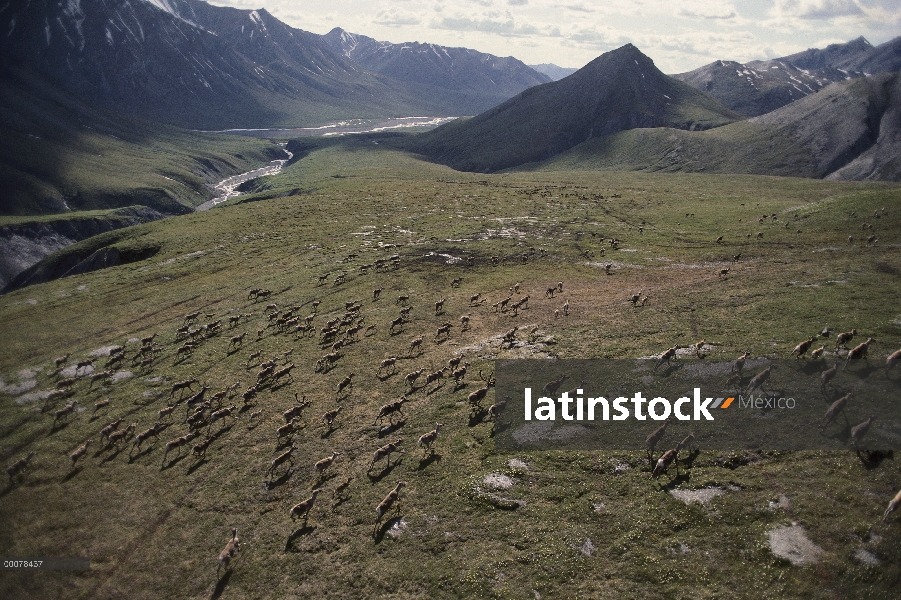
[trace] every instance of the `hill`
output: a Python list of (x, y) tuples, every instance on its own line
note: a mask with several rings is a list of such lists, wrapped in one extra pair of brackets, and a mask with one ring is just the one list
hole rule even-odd
[[(27, 468), (0, 483), (0, 556), (89, 558), (89, 572), (6, 570), (0, 578), (0, 597), (19, 600), (58, 598), (307, 598), (352, 599), (560, 598), (683, 597), (752, 599), (816, 597), (828, 588), (838, 598), (895, 598), (901, 571), (898, 512), (881, 519), (901, 480), (901, 466), (887, 451), (897, 446), (897, 395), (889, 387), (879, 416), (855, 453), (842, 416), (823, 432), (838, 450), (781, 452), (724, 445), (699, 435), (666, 476), (653, 480), (642, 434), (630, 449), (571, 451), (498, 450), (489, 407), (502, 399), (493, 385), (479, 408), (466, 400), (493, 373), (496, 360), (523, 358), (637, 358), (684, 346), (672, 370), (714, 370), (726, 381), (733, 358), (750, 352), (738, 389), (775, 358), (787, 358), (819, 385), (820, 371), (840, 360), (842, 368), (827, 388), (810, 399), (819, 413), (866, 378), (898, 385), (884, 358), (901, 345), (897, 305), (901, 234), (898, 185), (770, 177), (627, 173), (460, 173), (360, 139), (347, 139), (317, 150), (269, 180), (267, 193), (298, 192), (163, 220), (107, 234), (95, 251), (133, 261), (0, 295), (0, 319), (7, 333), (0, 347), (0, 423), (4, 468), (35, 452)], [(193, 426), (198, 436), (181, 448), (165, 444), (190, 432), (185, 402), (203, 389), (205, 401), (225, 390), (222, 408), (235, 407), (231, 417)], [(788, 528), (816, 553), (809, 566), (794, 566), (771, 539)], [(835, 334), (854, 327), (857, 341), (874, 336), (867, 361), (844, 363), (845, 350), (835, 350)], [(316, 371), (317, 360), (333, 349), (318, 333), (330, 319), (344, 319), (335, 367)], [(293, 307), (299, 319), (311, 313), (314, 335), (271, 324), (266, 313)], [(830, 326), (821, 360), (791, 358), (792, 347)], [(466, 376), (425, 383), (425, 377), (462, 355)], [(691, 431), (688, 423), (672, 421), (654, 454), (673, 447)], [(276, 434), (296, 399), (308, 402), (291, 437)], [(398, 482), (406, 482), (393, 509), (376, 524), (376, 506)], [(218, 573), (217, 559), (236, 527), (241, 551)], [(846, 241), (863, 221), (872, 222), (880, 244)], [(261, 361), (294, 370), (277, 381), (258, 376)], [(119, 432), (136, 422), (135, 430), (108, 443), (99, 431), (120, 417)], [(291, 519), (290, 509), (309, 497), (322, 489), (306, 518)], [(378, 422), (379, 408), (404, 396), (403, 412)], [(494, 309), (517, 285), (513, 300), (531, 297), (518, 311)], [(431, 453), (416, 442), (437, 423), (443, 424)], [(376, 449), (399, 439), (401, 450), (371, 465)], [(389, 328), (404, 295), (411, 312), (402, 327)], [(784, 389), (788, 369), (774, 369), (767, 391)], [(141, 365), (141, 338), (155, 335), (151, 362)], [(193, 348), (176, 332), (193, 312)], [(294, 444), (293, 460), (270, 472), (271, 461)], [(852, 400), (844, 413), (852, 426), (866, 419)], [(335, 463), (318, 475), (313, 464), (340, 451)], [(107, 366), (114, 345), (125, 345), (125, 359)], [(94, 441), (74, 465), (69, 455), (89, 439)], [(135, 438), (160, 419), (159, 437)], [(773, 411), (751, 409), (765, 428)], [(68, 401), (78, 401), (73, 414), (54, 416)], [(270, 289), (268, 298), (247, 297), (253, 287)], [(544, 291), (562, 280), (564, 293), (548, 297)], [(629, 297), (640, 291), (651, 299), (635, 307)], [(378, 369), (382, 358), (397, 357), (395, 368)], [(446, 320), (454, 324), (448, 336), (434, 334)], [(175, 383), (193, 379), (192, 390), (172, 390)], [(352, 385), (337, 393), (338, 383), (353, 372)], [(58, 376), (54, 358), (71, 354)], [(425, 369), (411, 388), (404, 375)], [(342, 408), (330, 428), (321, 417)], [(704, 360), (690, 358), (702, 338)], [(70, 391), (50, 394), (72, 376)], [(241, 397), (259, 379), (256, 397)], [(181, 401), (169, 417), (158, 411)]]
[(264, 140), (188, 131), (123, 115), (88, 103), (31, 73), (8, 73), (0, 89), (0, 174), (4, 186), (0, 190), (0, 285), (50, 252), (98, 233), (190, 211), (214, 196), (212, 183), (285, 155), (280, 147)]
[(540, 169), (610, 169), (731, 173), (749, 173), (837, 179), (901, 181), (901, 134), (901, 75), (894, 73), (861, 78), (835, 84), (763, 116), (704, 132), (690, 132), (671, 129), (634, 130), (587, 142), (541, 165)]
[(716, 98), (731, 110), (749, 117), (762, 115), (820, 90), (829, 84), (867, 75), (901, 70), (901, 37), (875, 47), (861, 37), (843, 44), (833, 44), (824, 49), (811, 49), (785, 57), (762, 61), (752, 61), (744, 64), (733, 61), (720, 60), (690, 72), (679, 74), (673, 76)]
[(627, 129), (665, 126), (695, 130), (721, 126), (741, 118), (711, 98), (688, 85), (667, 76), (658, 70), (651, 60), (630, 43), (618, 49), (604, 54), (565, 79), (531, 88), (502, 104), (471, 119), (452, 122), (415, 138), (408, 148), (459, 170), (492, 172), (547, 159), (585, 141)]

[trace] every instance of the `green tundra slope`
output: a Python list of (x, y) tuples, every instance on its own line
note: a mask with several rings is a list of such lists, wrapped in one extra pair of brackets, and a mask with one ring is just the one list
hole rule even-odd
[[(124, 263), (0, 295), (4, 342), (0, 348), (0, 432), (5, 467), (35, 451), (29, 466), (0, 488), (0, 555), (7, 557), (90, 557), (90, 572), (5, 571), (0, 581), (2, 598), (222, 598), (295, 597), (366, 598), (681, 597), (894, 597), (901, 582), (900, 514), (882, 515), (901, 485), (899, 462), (847, 451), (786, 453), (703, 447), (684, 456), (679, 472), (652, 481), (644, 451), (496, 452), (488, 409), (497, 399), (492, 388), (479, 408), (466, 400), (490, 376), (499, 357), (644, 357), (705, 339), (706, 360), (787, 356), (798, 342), (828, 327), (872, 338), (868, 368), (881, 370), (887, 354), (901, 346), (901, 315), (898, 305), (901, 188), (894, 184), (695, 174), (548, 172), (477, 175), (435, 166), (362, 138), (327, 144), (264, 182), (263, 191), (225, 207), (119, 230), (99, 245), (132, 257)], [(234, 383), (237, 391), (222, 402), (235, 415), (203, 427), (185, 448), (165, 450), (167, 442), (189, 433), (184, 402), (163, 420), (159, 437), (106, 444), (99, 431), (111, 420), (140, 433), (160, 419), (159, 410), (208, 386), (206, 400)], [(332, 345), (320, 343), (320, 330), (354, 301), (361, 309), (337, 337), (347, 341), (331, 369), (315, 369)], [(774, 554), (770, 540), (779, 537), (814, 543), (805, 567)], [(424, 378), (461, 354), (469, 370), (458, 386), (451, 377), (426, 385)], [(272, 323), (266, 313), (293, 309), (300, 325), (312, 313), (312, 337)], [(291, 438), (276, 434), (295, 398), (309, 403)], [(236, 527), (241, 549), (217, 579), (217, 559)], [(376, 506), (398, 482), (405, 482), (396, 506), (376, 524)], [(807, 362), (813, 374), (845, 356), (834, 352), (834, 337), (823, 339), (825, 360)], [(493, 308), (518, 283), (513, 299), (531, 296), (518, 313)], [(876, 449), (896, 434), (876, 423), (864, 441)], [(404, 395), (403, 414), (378, 422), (379, 407)], [(262, 361), (294, 368), (277, 380), (259, 376)], [(376, 449), (399, 438), (401, 450), (369, 467)], [(288, 515), (316, 489), (321, 490), (306, 519)], [(195, 312), (193, 349), (175, 331)], [(141, 338), (154, 335), (155, 359), (142, 367)], [(416, 442), (442, 422), (432, 455)], [(274, 458), (294, 443), (293, 461), (267, 473)], [(125, 344), (125, 361), (108, 365), (104, 349)], [(49, 396), (65, 377), (76, 377), (69, 397)], [(79, 363), (93, 357), (94, 374), (109, 368), (111, 377), (93, 380)], [(661, 443), (670, 448), (688, 429), (673, 426)], [(312, 466), (334, 452), (342, 453), (321, 476)], [(390, 329), (403, 303), (412, 307), (407, 323)], [(70, 454), (89, 439), (94, 440), (74, 466)], [(75, 413), (54, 419), (67, 401), (77, 401)], [(560, 280), (564, 293), (548, 299), (544, 290)], [(381, 359), (397, 356), (395, 370), (378, 368)], [(634, 307), (628, 298), (640, 291), (650, 300)], [(58, 376), (53, 358), (71, 354)], [(411, 391), (404, 376), (423, 368)], [(331, 429), (321, 417), (341, 407)], [(191, 390), (173, 391), (173, 383), (192, 380)], [(435, 330), (446, 321), (454, 325), (446, 337)], [(338, 383), (352, 373), (352, 385), (339, 392)], [(259, 378), (256, 397), (241, 398)], [(844, 371), (828, 393), (842, 391)], [(205, 454), (191, 448), (208, 439)], [(510, 345), (501, 340), (516, 325)]]
[(4, 184), (0, 197), (0, 215), (39, 215), (143, 205), (166, 214), (186, 213), (213, 196), (208, 184), (285, 155), (267, 141), (194, 132), (140, 120), (91, 106), (31, 75), (19, 73), (5, 78), (0, 90), (0, 173)]
[(694, 132), (668, 128), (634, 129), (587, 141), (543, 163), (528, 166), (554, 171), (563, 169), (673, 171), (719, 173), (746, 173), (823, 178), (839, 180), (872, 180), (895, 181), (901, 179), (901, 150), (898, 133), (901, 128), (901, 77), (895, 72), (835, 84), (765, 115), (706, 131)]

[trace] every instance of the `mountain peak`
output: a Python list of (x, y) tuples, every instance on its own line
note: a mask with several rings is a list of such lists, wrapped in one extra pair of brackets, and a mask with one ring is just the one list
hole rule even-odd
[(601, 137), (627, 129), (669, 127), (684, 129), (704, 129), (732, 122), (739, 117), (712, 99), (691, 87), (665, 75), (654, 66), (653, 61), (630, 43), (600, 56), (572, 75), (558, 81), (531, 88), (519, 95), (466, 122), (444, 126), (424, 135), (417, 150), (457, 169), (484, 172), (497, 171), (526, 163), (544, 160), (592, 138)]

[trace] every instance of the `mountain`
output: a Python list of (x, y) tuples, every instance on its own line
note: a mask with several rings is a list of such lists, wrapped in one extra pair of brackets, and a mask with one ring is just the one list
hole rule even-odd
[(266, 141), (184, 130), (121, 114), (86, 101), (32, 72), (7, 71), (0, 86), (0, 163), (0, 215), (43, 215), (76, 211), (105, 210), (141, 204), (167, 215), (185, 213), (212, 197), (211, 183), (285, 155), (278, 147)]
[(586, 142), (538, 166), (542, 170), (636, 170), (662, 172), (740, 173), (833, 179), (901, 181), (901, 73), (885, 73), (831, 84), (820, 91), (767, 114), (707, 131), (693, 132), (663, 128), (626, 131)]
[(861, 57), (850, 66), (859, 71), (865, 73), (872, 74), (901, 71), (901, 35), (890, 41), (873, 48), (873, 51)]
[(566, 77), (576, 72), (579, 69), (562, 67), (549, 63), (544, 63), (537, 65), (528, 65), (533, 69), (548, 76), (552, 81), (557, 81)]
[(454, 48), (416, 42), (394, 44), (347, 32), (340, 28), (335, 28), (323, 37), (329, 46), (366, 70), (401, 81), (420, 85), (433, 89), (439, 94), (455, 97), (457, 106), (470, 107), (462, 114), (476, 114), (504, 101), (530, 87), (551, 81), (550, 77), (538, 72), (512, 57), (503, 58), (464, 48)]
[(651, 60), (630, 43), (618, 49), (604, 54), (565, 79), (531, 88), (502, 104), (471, 119), (455, 121), (419, 136), (409, 142), (409, 148), (459, 170), (491, 172), (549, 158), (591, 138), (604, 136), (626, 129), (650, 127), (673, 127), (683, 129), (703, 129), (724, 125), (741, 118), (701, 92), (660, 72)]
[(876, 180), (901, 180), (901, 74), (895, 72), (870, 76), (832, 85), (821, 92), (756, 119), (755, 125), (787, 135), (811, 157), (817, 175), (831, 179)]
[(861, 37), (843, 44), (833, 44), (824, 49), (811, 49), (785, 57), (771, 60), (742, 63), (720, 60), (690, 72), (674, 75), (674, 77), (712, 95), (729, 108), (745, 116), (758, 116), (774, 110), (820, 90), (831, 83), (875, 73), (898, 71), (901, 67), (901, 37), (876, 47)]
[[(292, 115), (326, 113), (330, 98), (348, 90), (341, 77), (349, 77), (352, 67), (329, 51), (309, 57), (301, 40), (280, 52), (276, 42), (294, 35), (264, 11), (244, 11), (214, 7), (191, 0), (74, 0), (63, 3), (52, 0), (34, 0), (2, 13), (1, 29), (11, 32), (0, 41), (4, 69), (13, 67), (38, 73), (88, 101), (158, 121), (197, 129), (214, 129), (261, 126), (281, 122)], [(301, 101), (309, 105), (300, 111)], [(242, 34), (235, 40), (234, 31)]]
[[(32, 0), (26, 3), (15, 3), (0, 11), (0, 30), (8, 33), (0, 39), (0, 75), (14, 70), (34, 72), (86, 100), (125, 113), (192, 129), (258, 128), (323, 124), (331, 120), (409, 115), (473, 115), (545, 79), (515, 59), (502, 59), (479, 53), (421, 45), (413, 52), (392, 52), (375, 56), (357, 56), (362, 61), (373, 59), (376, 68), (363, 67), (336, 43), (340, 35), (321, 36), (288, 26), (265, 11), (217, 7), (198, 0)], [(427, 53), (454, 56), (456, 60), (424, 60)]]
[(828, 45), (825, 49), (819, 49), (813, 48), (778, 59), (784, 61), (789, 62), (801, 69), (811, 70), (818, 69), (833, 69), (854, 72), (861, 72), (860, 65), (875, 53), (875, 48), (862, 36), (848, 42)]
[(802, 70), (788, 62), (779, 59), (765, 62), (758, 61), (752, 66), (732, 61), (717, 61), (688, 73), (679, 74), (673, 76), (714, 97), (735, 112), (747, 116), (757, 116), (779, 108), (815, 92), (836, 81), (843, 80), (850, 76), (835, 69)]

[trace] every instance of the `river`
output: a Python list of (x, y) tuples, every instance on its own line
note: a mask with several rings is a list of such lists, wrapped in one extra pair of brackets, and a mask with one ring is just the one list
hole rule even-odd
[(397, 117), (386, 119), (351, 119), (327, 124), (319, 127), (299, 128), (265, 129), (235, 129), (207, 132), (275, 139), (293, 139), (298, 137), (329, 136), (370, 133), (390, 130), (412, 128), (433, 128), (460, 117)]
[[(354, 119), (332, 123), (323, 126), (310, 128), (272, 129), (236, 129), (208, 132), (272, 139), (291, 139), (299, 137), (350, 135), (416, 127), (433, 128), (460, 117), (399, 117), (380, 120)], [(262, 167), (226, 178), (215, 185), (216, 197), (198, 206), (195, 211), (205, 211), (242, 193), (236, 190), (244, 182), (260, 177), (278, 173), (293, 156), (292, 152), (282, 149), (288, 155), (286, 159), (275, 160)]]
[(214, 186), (217, 195), (212, 199), (198, 206), (195, 211), (205, 211), (240, 194), (237, 189), (241, 184), (253, 179), (264, 176), (277, 174), (294, 155), (284, 148), (283, 151), (287, 154), (287, 158), (274, 160), (265, 166), (249, 171), (232, 176), (221, 181)]

